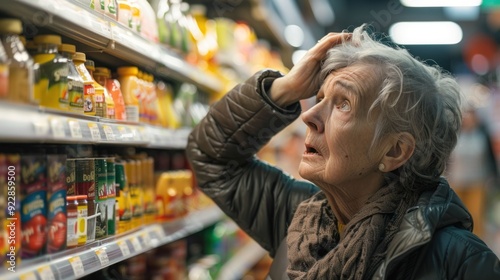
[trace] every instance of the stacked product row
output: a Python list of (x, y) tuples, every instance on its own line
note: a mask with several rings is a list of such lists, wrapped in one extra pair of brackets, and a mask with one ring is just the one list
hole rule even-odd
[(197, 209), (201, 206), (207, 206), (207, 200), (199, 199), (199, 194), (193, 187), (193, 178), (190, 170), (178, 170), (154, 171), (154, 159), (144, 153), (124, 155), (102, 153), (95, 157), (68, 158), (59, 148), (54, 150), (46, 150), (28, 153), (0, 154), (0, 206), (2, 210), (0, 214), (0, 251), (3, 264), (13, 256), (16, 262), (86, 245), (113, 235), (122, 234), (157, 221), (163, 222), (183, 217), (192, 209)]

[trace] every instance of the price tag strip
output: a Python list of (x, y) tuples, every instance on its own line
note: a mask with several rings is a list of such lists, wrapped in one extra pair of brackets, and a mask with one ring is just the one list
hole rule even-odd
[(23, 273), (20, 277), (20, 280), (37, 280), (37, 278), (34, 272), (29, 272), (24, 274)]
[(51, 118), (50, 121), (50, 125), (52, 133), (52, 136), (55, 138), (62, 138), (66, 137), (65, 133), (64, 124), (60, 119), (55, 118)]

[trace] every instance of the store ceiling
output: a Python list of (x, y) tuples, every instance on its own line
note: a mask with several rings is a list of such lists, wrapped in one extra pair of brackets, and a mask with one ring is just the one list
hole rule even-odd
[[(463, 31), (463, 38), (461, 42), (455, 45), (411, 45), (405, 46), (412, 54), (430, 62), (434, 62), (451, 71), (462, 71), (463, 67), (462, 57), (463, 49), (468, 39), (478, 33), (485, 32), (485, 20), (483, 12), (479, 12), (477, 17), (473, 19), (461, 19), (451, 18), (446, 9), (440, 7), (434, 8), (412, 8), (403, 6), (399, 0), (261, 0), (217, 0), (213, 1), (203, 0), (186, 0), (191, 4), (204, 4), (207, 8), (207, 16), (212, 17), (222, 16), (237, 20), (247, 21), (255, 30), (259, 37), (268, 41), (275, 47), (280, 49), (286, 65), (291, 67), (291, 53), (297, 49), (288, 45), (280, 33), (287, 24), (293, 23), (304, 27), (309, 44), (313, 44), (327, 32), (339, 32), (345, 29), (350, 30), (364, 23), (369, 23), (374, 31), (388, 34), (389, 27), (395, 22), (404, 21), (433, 21), (452, 20), (458, 23)], [(313, 6), (319, 4), (319, 11), (326, 15), (325, 3), (334, 11), (333, 21), (327, 18), (319, 19), (315, 15)], [(308, 48), (306, 41), (303, 47)], [(295, 15), (299, 13), (300, 19)]]

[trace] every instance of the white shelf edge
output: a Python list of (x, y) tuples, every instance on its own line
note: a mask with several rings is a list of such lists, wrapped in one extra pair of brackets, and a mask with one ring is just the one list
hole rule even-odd
[(149, 125), (128, 123), (55, 111), (28, 105), (0, 101), (0, 142), (52, 143), (67, 144), (75, 143), (82, 144), (107, 144), (168, 149), (182, 149), (186, 147), (187, 139), (192, 128), (170, 129)]
[[(15, 273), (9, 272), (0, 272), (0, 278), (5, 280), (24, 279), (46, 279), (41, 276), (44, 270), (48, 269), (52, 271), (52, 277), (57, 280), (78, 278), (90, 274), (108, 266), (140, 254), (152, 249), (175, 241), (197, 232), (223, 218), (223, 212), (216, 206), (212, 206), (206, 209), (191, 212), (188, 216), (169, 222), (151, 224), (121, 235), (109, 237), (84, 246), (79, 248), (72, 249), (51, 255), (47, 255), (36, 259), (23, 261), (19, 264)], [(84, 274), (76, 275), (69, 260), (80, 260)], [(101, 254), (105, 254), (105, 258), (100, 258)]]

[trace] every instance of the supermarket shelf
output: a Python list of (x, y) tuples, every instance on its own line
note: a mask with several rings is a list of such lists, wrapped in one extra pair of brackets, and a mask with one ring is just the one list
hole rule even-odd
[(198, 87), (209, 92), (219, 92), (222, 88), (221, 81), (186, 62), (172, 51), (158, 44), (150, 42), (111, 18), (93, 11), (82, 6), (73, 0), (10, 0), (8, 4), (0, 5), (0, 10), (24, 20), (30, 29), (31, 33), (36, 33), (37, 28), (47, 28), (72, 39), (135, 65), (145, 68), (165, 78), (174, 78), (181, 81), (193, 83)]
[(267, 254), (267, 251), (265, 250), (253, 240), (251, 240), (237, 251), (235, 255), (227, 262), (223, 266), (218, 277), (219, 280), (233, 280), (242, 279), (243, 275), (247, 271)]
[(172, 222), (168, 222), (161, 224), (155, 224), (143, 227), (130, 233), (101, 240), (83, 247), (67, 250), (58, 254), (50, 255), (28, 261), (22, 261), (16, 268), (16, 274), (8, 271), (0, 275), (1, 279), (9, 280), (18, 279), (75, 279), (90, 274), (108, 266), (140, 254), (152, 249), (185, 237), (190, 234), (194, 233), (222, 219), (223, 215), (222, 211), (218, 207), (214, 206), (206, 209), (193, 212), (186, 217)]
[(187, 143), (187, 138), (191, 130), (190, 128), (176, 129), (167, 129), (153, 126), (121, 122), (95, 117), (65, 113), (33, 106), (4, 102), (0, 102), (0, 142), (10, 142), (76, 144), (107, 144), (137, 146), (155, 148), (162, 148), (183, 149)]

